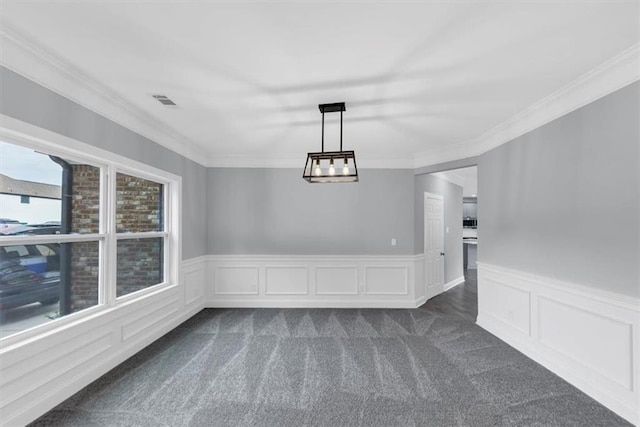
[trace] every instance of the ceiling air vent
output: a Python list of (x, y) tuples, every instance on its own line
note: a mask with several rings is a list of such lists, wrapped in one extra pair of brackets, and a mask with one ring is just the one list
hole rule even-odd
[(176, 106), (176, 104), (170, 99), (165, 95), (157, 94), (152, 94), (153, 98), (157, 99), (160, 103), (166, 106)]

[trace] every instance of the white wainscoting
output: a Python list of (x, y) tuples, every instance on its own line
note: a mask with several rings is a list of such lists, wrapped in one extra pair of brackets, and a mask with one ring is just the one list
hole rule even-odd
[(639, 425), (640, 418), (640, 300), (606, 292), (587, 287), (483, 263), (479, 263), (478, 282), (479, 313), (477, 323), (482, 327), (541, 364), (632, 423)]
[[(207, 286), (208, 307), (331, 307), (414, 308), (424, 302), (423, 267), (423, 256), (254, 256), (250, 255), (234, 256), (213, 255), (208, 257), (209, 275), (212, 280)], [(417, 293), (415, 283), (419, 284)]]
[(427, 301), (426, 294), (425, 271), (425, 258), (424, 254), (420, 254), (415, 256), (414, 261), (414, 281), (415, 303), (415, 307), (418, 307), (422, 305)]
[(51, 322), (42, 328), (25, 331), (29, 339), (22, 339), (17, 335), (3, 340), (0, 350), (0, 394), (2, 398), (0, 405), (0, 419), (3, 426), (24, 425), (34, 420), (171, 330), (205, 307), (205, 277), (207, 261), (203, 256), (182, 262), (179, 283), (141, 296), (112, 307), (98, 307)]

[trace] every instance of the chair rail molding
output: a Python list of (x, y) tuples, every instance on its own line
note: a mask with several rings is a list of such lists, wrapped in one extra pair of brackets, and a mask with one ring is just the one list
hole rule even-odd
[(637, 425), (640, 421), (640, 299), (616, 294), (568, 282), (483, 263), (478, 263), (478, 313), (477, 324), (561, 377), (624, 418)]

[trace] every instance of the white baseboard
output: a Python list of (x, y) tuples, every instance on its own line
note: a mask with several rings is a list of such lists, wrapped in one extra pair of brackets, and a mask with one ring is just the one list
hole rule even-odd
[(292, 300), (280, 299), (272, 301), (267, 301), (257, 298), (241, 299), (235, 300), (231, 299), (219, 300), (209, 300), (206, 305), (207, 308), (399, 308), (405, 308), (409, 309), (417, 307), (415, 301), (378, 301), (344, 300), (340, 301), (330, 300)]
[(561, 377), (624, 418), (637, 425), (640, 421), (640, 300), (570, 283), (491, 265), (479, 262), (478, 279), (478, 315), (477, 324)]
[(207, 307), (292, 307), (381, 308), (414, 308), (422, 295), (416, 295), (416, 273), (418, 282), (423, 276), (419, 268), (422, 256), (272, 256), (223, 256), (213, 255), (208, 257)]
[(426, 296), (422, 296), (418, 298), (417, 298), (415, 302), (415, 306), (416, 308), (422, 306), (427, 300)]
[(445, 292), (451, 289), (460, 284), (464, 283), (465, 280), (464, 275), (444, 284), (443, 291), (444, 292)]
[(0, 407), (0, 417), (3, 425), (26, 425), (91, 383), (204, 308), (204, 280), (207, 262), (202, 258), (182, 262), (182, 278), (177, 285), (163, 288), (117, 306), (94, 310), (90, 316), (77, 316), (73, 322), (61, 322), (62, 326), (58, 328), (47, 327), (39, 336), (34, 329), (26, 340), (13, 340), (11, 345), (3, 346), (0, 350), (2, 361), (0, 379), (0, 393), (3, 397)]

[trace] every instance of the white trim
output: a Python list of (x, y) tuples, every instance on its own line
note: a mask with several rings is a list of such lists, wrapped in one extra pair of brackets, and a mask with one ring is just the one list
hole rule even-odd
[(61, 243), (72, 242), (80, 242), (101, 241), (105, 239), (105, 234), (95, 234), (74, 234), (36, 235), (14, 236), (9, 235), (7, 236), (0, 236), (0, 244), (4, 245), (15, 244)]
[[(19, 144), (25, 144), (32, 148), (62, 156), (85, 161), (105, 169), (112, 188), (105, 201), (101, 196), (100, 205), (102, 214), (101, 219), (108, 219), (104, 225), (109, 230), (115, 232), (115, 213), (105, 207), (115, 206), (115, 186), (116, 173), (120, 171), (155, 181), (164, 184), (166, 201), (165, 229), (168, 234), (169, 242), (167, 252), (173, 260), (180, 260), (182, 256), (182, 224), (181, 220), (182, 206), (182, 177), (172, 173), (129, 158), (59, 134), (2, 114), (0, 114), (0, 138)], [(68, 236), (63, 234), (53, 236), (33, 236), (31, 240), (47, 241), (51, 240), (60, 241), (80, 241), (90, 239), (91, 235)], [(102, 239), (111, 259), (115, 259), (115, 240), (101, 235), (93, 235)], [(180, 276), (180, 266), (177, 262), (167, 279), (176, 284)], [(105, 271), (106, 283), (114, 283), (115, 271)], [(112, 303), (107, 292), (106, 304)], [(2, 242), (10, 242), (9, 238), (2, 238)]]
[(423, 254), (425, 262), (423, 263), (424, 273), (423, 272), (424, 281), (425, 295), (427, 300), (439, 295), (444, 292), (445, 259), (443, 257), (443, 252), (440, 253), (438, 262), (441, 275), (441, 280), (430, 286), (428, 282), (429, 274), (429, 263), (435, 260), (427, 260), (427, 253), (429, 233), (429, 228), (427, 225), (428, 203), (428, 199), (434, 199), (442, 202), (442, 251), (444, 251), (444, 237), (445, 233), (444, 210), (444, 196), (437, 194), (428, 192), (424, 192), (423, 203), (423, 216), (422, 220), (423, 224)]
[(146, 177), (163, 182), (182, 180), (180, 176), (172, 173), (92, 145), (48, 130), (0, 113), (0, 138), (4, 138), (9, 142), (13, 141), (31, 146), (43, 151), (52, 151), (62, 156), (87, 161), (91, 164), (104, 166), (108, 163), (114, 163), (118, 164), (118, 170), (129, 171), (133, 173), (143, 174), (142, 177)]
[(436, 172), (429, 175), (431, 175), (439, 178), (464, 188), (465, 177), (457, 174), (453, 171), (445, 171), (443, 172)]
[(640, 299), (604, 290), (586, 286), (550, 277), (538, 275), (514, 269), (494, 265), (481, 262), (477, 262), (478, 266), (483, 268), (484, 271), (495, 272), (504, 276), (510, 277), (518, 281), (526, 280), (536, 283), (544, 283), (545, 286), (554, 288), (558, 290), (567, 291), (580, 296), (597, 300), (606, 304), (619, 306), (631, 310), (640, 310)]
[(363, 301), (359, 299), (344, 299), (338, 300), (316, 299), (303, 301), (299, 300), (293, 300), (281, 298), (277, 300), (266, 300), (262, 297), (255, 298), (231, 299), (222, 300), (218, 299), (209, 299), (205, 308), (391, 308), (400, 309), (404, 308), (409, 309), (417, 308), (416, 301)]
[(444, 196), (438, 194), (426, 192), (424, 192), (424, 197), (426, 201), (427, 198), (431, 198), (444, 201)]
[[(374, 256), (352, 255), (342, 256), (328, 255), (208, 255), (207, 307), (302, 307), (415, 308), (424, 295), (416, 295), (416, 266), (425, 257), (421, 254), (416, 256), (410, 255), (386, 255)], [(335, 289), (318, 291), (318, 271), (322, 271), (326, 280), (330, 280), (331, 274), (336, 274), (336, 280), (340, 280), (345, 269), (354, 270), (354, 282), (345, 283), (346, 289)], [(284, 290), (275, 283), (275, 290), (270, 288), (268, 271), (276, 271), (280, 272), (278, 278), (287, 281)], [(255, 269), (257, 280), (248, 279), (246, 273), (248, 269)], [(292, 282), (302, 269), (306, 271), (305, 280)], [(217, 273), (222, 270), (226, 270), (224, 276)], [(371, 289), (371, 284), (375, 284), (375, 288)], [(223, 283), (216, 282), (224, 279)]]
[(415, 302), (415, 306), (416, 308), (421, 306), (422, 305), (427, 302), (427, 300), (426, 296), (422, 296), (418, 298), (417, 298)]
[(99, 229), (100, 233), (105, 235), (105, 239), (103, 239), (99, 242), (98, 267), (98, 304), (111, 306), (113, 302), (108, 293), (107, 289), (110, 278), (110, 274), (106, 260), (110, 258), (114, 254), (108, 254), (111, 243), (106, 239), (114, 239), (112, 235), (108, 233), (110, 221), (111, 211), (108, 207), (111, 202), (111, 195), (112, 187), (109, 186), (109, 166), (105, 166), (100, 169), (99, 206)]
[(536, 102), (529, 107), (481, 135), (473, 139), (448, 146), (415, 154), (414, 168), (418, 168), (460, 159), (477, 156), (527, 133), (594, 101), (614, 92), (619, 89), (640, 79), (640, 42), (629, 48), (579, 77), (565, 86)]
[(1, 65), (93, 111), (98, 114), (135, 132), (189, 159), (206, 166), (207, 154), (205, 150), (185, 137), (116, 94), (105, 86), (81, 71), (65, 62), (31, 41), (28, 41), (4, 23), (0, 28), (0, 40), (3, 50), (0, 60)]
[(208, 262), (209, 257), (208, 255), (204, 255), (202, 256), (196, 257), (185, 260), (182, 260), (182, 265), (183, 269), (188, 269), (194, 267), (199, 267), (203, 265), (207, 262)]
[[(101, 249), (100, 258), (101, 274), (98, 279), (99, 289), (98, 302), (104, 304), (95, 307), (96, 311), (106, 310), (111, 307), (151, 294), (158, 290), (176, 286), (181, 276), (181, 203), (182, 177), (163, 170), (58, 134), (4, 115), (0, 115), (0, 138), (4, 140), (59, 156), (68, 157), (101, 166), (101, 178), (106, 174), (109, 184), (101, 181), (100, 206), (101, 210), (100, 218), (107, 221), (101, 224), (107, 234), (17, 236), (0, 238), (2, 245), (28, 242), (37, 243), (98, 241)], [(163, 282), (133, 293), (116, 298), (116, 272), (115, 197), (115, 174), (120, 170), (141, 177), (152, 179), (164, 185), (169, 205), (165, 204), (165, 231), (159, 232), (123, 234), (123, 238), (152, 237), (163, 237), (170, 239), (165, 252), (170, 262), (164, 262), (165, 268), (169, 269)], [(9, 338), (11, 342), (54, 329), (60, 325), (61, 318), (36, 327), (34, 333), (30, 330), (21, 332)], [(94, 310), (89, 309), (73, 314), (80, 318), (89, 315)], [(109, 194), (104, 193), (105, 185)], [(105, 259), (111, 260), (107, 265)]]
[(319, 266), (322, 263), (353, 263), (367, 261), (373, 263), (388, 261), (399, 263), (403, 263), (414, 262), (418, 256), (424, 258), (423, 254), (417, 255), (209, 255), (202, 257), (211, 262), (238, 263), (246, 262), (275, 263), (285, 263), (289, 261), (294, 265), (299, 262), (317, 262)]
[[(101, 207), (101, 234), (38, 236), (22, 238), (21, 242), (52, 239), (58, 241), (80, 241), (96, 239), (101, 242), (101, 251), (110, 251), (110, 260), (115, 261), (115, 164), (135, 175), (152, 177), (166, 185), (166, 198), (165, 232), (142, 233), (131, 237), (169, 236), (168, 248), (172, 266), (163, 284), (150, 287), (115, 300), (115, 262), (110, 262), (108, 266), (101, 262), (99, 305), (46, 323), (2, 339), (0, 350), (0, 394), (11, 397), (0, 402), (3, 422), (8, 425), (25, 425), (63, 401), (105, 373), (204, 308), (205, 295), (206, 261), (202, 259), (182, 261), (181, 241), (182, 177), (173, 174), (9, 117), (0, 115), (0, 138), (66, 157), (98, 162), (102, 166)], [(48, 366), (46, 377), (40, 377), (38, 367)], [(107, 258), (101, 253), (101, 260)]]
[(477, 324), (539, 363), (632, 423), (640, 424), (640, 299), (612, 293), (577, 284), (478, 262), (478, 313)]
[[(114, 93), (103, 85), (76, 68), (71, 66), (3, 24), (0, 30), (0, 43), (3, 47), (0, 64), (53, 91), (181, 155), (206, 167), (302, 168), (301, 159), (294, 155), (277, 158), (246, 157), (228, 156), (207, 150)], [(493, 128), (473, 139), (419, 153), (403, 158), (358, 158), (358, 168), (394, 168), (413, 169), (465, 158), (476, 156), (505, 143), (640, 79), (640, 44), (636, 44), (607, 61)]]
[(448, 282), (444, 284), (443, 292), (445, 292), (465, 282), (465, 278), (466, 277), (462, 276)]
[(117, 200), (117, 183), (115, 166), (112, 164), (107, 167), (107, 180), (105, 184), (107, 188), (107, 192), (106, 201), (100, 207), (106, 210), (107, 223), (105, 225), (107, 232), (107, 237), (104, 245), (106, 257), (101, 260), (105, 270), (104, 294), (107, 305), (112, 306), (116, 305), (117, 293), (117, 262), (108, 263), (107, 260), (117, 260), (116, 210)]
[(116, 240), (120, 241), (121, 240), (141, 239), (154, 238), (164, 238), (169, 235), (169, 231), (152, 231), (150, 232), (126, 232), (116, 233)]
[[(13, 342), (3, 341), (0, 353), (3, 363), (0, 368), (5, 375), (0, 375), (0, 392), (4, 395), (9, 388), (14, 391), (7, 400), (2, 402), (3, 425), (25, 425), (42, 415), (141, 350), (199, 312), (204, 306), (204, 294), (194, 293), (190, 303), (184, 303), (182, 287), (187, 291), (191, 287), (203, 291), (206, 274), (206, 257), (197, 257), (182, 262), (183, 273), (195, 273), (191, 276), (203, 283), (189, 283), (182, 277), (180, 285), (155, 290), (144, 297), (134, 298), (120, 305), (100, 310), (89, 309), (90, 315), (81, 317), (72, 315), (56, 320), (58, 327), (52, 330), (35, 329), (30, 339)], [(46, 381), (38, 379), (39, 385), (26, 381), (34, 373), (34, 366), (48, 366)], [(18, 387), (18, 383), (25, 384), (30, 383), (29, 387)]]

